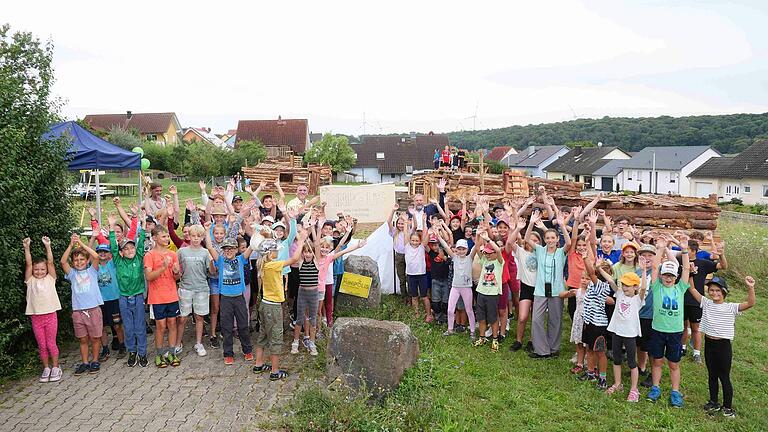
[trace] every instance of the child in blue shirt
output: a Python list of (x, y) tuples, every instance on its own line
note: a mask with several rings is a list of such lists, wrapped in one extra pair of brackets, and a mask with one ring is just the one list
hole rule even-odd
[[(95, 249), (99, 259), (96, 265), (98, 272), (98, 283), (102, 298), (104, 303), (101, 307), (104, 328), (111, 328), (113, 338), (111, 346), (112, 350), (118, 351), (117, 358), (122, 358), (126, 355), (126, 351), (124, 341), (124, 335), (118, 300), (120, 296), (115, 265), (112, 259), (109, 244), (99, 244)], [(101, 338), (102, 347), (99, 357), (99, 362), (104, 362), (110, 357), (110, 348), (107, 344), (109, 340), (106, 331), (104, 331)]]

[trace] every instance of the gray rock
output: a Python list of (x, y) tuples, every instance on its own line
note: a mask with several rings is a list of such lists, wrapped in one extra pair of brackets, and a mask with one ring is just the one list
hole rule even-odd
[(353, 255), (347, 257), (344, 264), (346, 272), (367, 276), (372, 278), (372, 283), (369, 292), (369, 296), (367, 299), (346, 294), (340, 292), (337, 297), (336, 302), (336, 307), (354, 307), (365, 306), (374, 309), (379, 309), (381, 302), (381, 281), (379, 276), (378, 265), (372, 258), (364, 256), (357, 256)]
[(419, 345), (418, 340), (405, 323), (393, 321), (382, 321), (357, 317), (349, 318), (343, 317), (337, 319), (332, 328), (326, 355), (326, 379), (331, 383), (339, 381), (356, 390), (363, 387), (377, 399), (382, 397), (397, 387), (406, 369), (415, 364), (419, 354)]

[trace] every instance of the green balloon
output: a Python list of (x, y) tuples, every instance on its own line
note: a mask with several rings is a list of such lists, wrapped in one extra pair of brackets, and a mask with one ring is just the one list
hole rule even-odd
[(148, 159), (144, 158), (142, 158), (141, 161), (141, 168), (142, 170), (146, 170), (149, 169), (150, 165), (150, 161)]
[(144, 154), (144, 149), (138, 146), (132, 149), (132, 152), (141, 154), (143, 156)]

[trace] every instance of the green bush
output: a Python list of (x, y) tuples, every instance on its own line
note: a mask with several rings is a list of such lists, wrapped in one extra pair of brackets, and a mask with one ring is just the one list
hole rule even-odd
[[(41, 256), (44, 252), (40, 238), (47, 235), (51, 238), (55, 257), (60, 257), (68, 241), (69, 230), (73, 226), (69, 200), (66, 193), (70, 181), (64, 158), (67, 144), (62, 140), (43, 142), (40, 138), (57, 119), (58, 101), (52, 99), (50, 92), (54, 79), (51, 64), (53, 49), (51, 42), (43, 44), (30, 33), (19, 32), (11, 34), (9, 25), (0, 26), (0, 140), (3, 144), (3, 162), (0, 166), (0, 194), (3, 198), (0, 215), (3, 225), (3, 234), (0, 238), (0, 349), (0, 377), (13, 376), (23, 372), (25, 367), (34, 362), (36, 347), (29, 320), (25, 315), (26, 291), (23, 278), (24, 262), (22, 239), (27, 236), (33, 239), (32, 254)], [(59, 326), (60, 339), (71, 334), (68, 311), (63, 311), (58, 315), (63, 319)], [(62, 305), (66, 308), (70, 306), (68, 285), (61, 284), (62, 276), (59, 272), (58, 290)]]

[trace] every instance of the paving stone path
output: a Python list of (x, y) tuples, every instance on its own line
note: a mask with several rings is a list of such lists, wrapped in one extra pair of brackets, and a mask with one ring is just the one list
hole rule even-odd
[[(267, 374), (253, 374), (251, 363), (244, 360), (242, 354), (237, 355), (234, 366), (223, 365), (222, 349), (208, 349), (208, 355), (200, 358), (193, 350), (193, 328), (188, 325), (185, 335), (181, 366), (157, 369), (151, 357), (149, 366), (129, 368), (125, 363), (126, 359), (116, 359), (114, 355), (101, 365), (99, 374), (73, 376), (75, 362), (79, 361), (79, 352), (70, 351), (62, 359), (63, 379), (56, 383), (39, 383), (35, 377), (12, 384), (0, 394), (0, 430), (5, 431), (188, 431), (244, 431), (259, 430), (265, 421), (276, 419), (284, 413), (283, 406), (292, 398), (302, 379), (296, 365), (309, 357), (304, 351), (298, 356), (287, 355), (290, 345), (287, 332), (282, 368), (293, 372), (286, 381), (270, 382)], [(153, 354), (154, 340), (149, 334), (148, 348)], [(240, 353), (240, 345), (235, 338), (235, 352)]]

